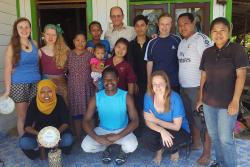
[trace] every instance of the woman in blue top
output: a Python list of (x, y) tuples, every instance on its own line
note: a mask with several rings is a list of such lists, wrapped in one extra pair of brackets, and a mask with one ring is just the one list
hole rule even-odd
[(16, 105), (15, 106), (17, 113), (17, 128), (19, 136), (22, 136), (24, 132), (24, 123), (29, 102), (36, 94), (36, 83), (40, 80), (39, 65), (39, 61), (37, 45), (35, 41), (31, 40), (30, 36), (31, 34), (31, 25), (30, 21), (26, 18), (20, 18), (15, 21), (13, 28), (13, 33), (9, 44), (6, 49), (4, 67), (4, 78), (5, 92), (3, 96), (10, 96), (14, 101)]
[(144, 117), (146, 126), (143, 137), (144, 144), (152, 151), (156, 152), (154, 162), (159, 165), (162, 159), (162, 155), (165, 149), (166, 150), (171, 153), (171, 160), (177, 161), (179, 159), (178, 148), (179, 144), (190, 140), (190, 132), (183, 105), (182, 101), (179, 95), (175, 92), (171, 90), (170, 83), (168, 78), (165, 72), (161, 71), (154, 71), (151, 76), (148, 85), (148, 92), (144, 98)]

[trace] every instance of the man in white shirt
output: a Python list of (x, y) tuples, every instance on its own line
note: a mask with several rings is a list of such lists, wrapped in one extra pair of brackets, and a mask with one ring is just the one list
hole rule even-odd
[[(206, 48), (211, 47), (213, 44), (209, 38), (205, 35), (199, 32), (196, 32), (194, 17), (191, 13), (182, 13), (178, 18), (178, 26), (179, 32), (183, 38), (183, 39), (179, 45), (177, 54), (179, 62), (179, 80), (181, 88), (181, 94), (184, 104), (186, 112), (187, 117), (190, 125), (192, 136), (193, 148), (196, 149), (200, 147), (201, 136), (200, 132), (201, 128), (194, 120), (194, 111), (196, 107), (196, 102), (199, 90), (200, 82), (200, 72), (199, 67), (203, 52)], [(211, 142), (209, 137), (207, 131), (205, 131), (204, 136), (203, 148), (203, 152), (201, 156), (196, 162), (200, 165), (208, 165), (210, 160), (210, 156)]]
[(109, 41), (110, 45), (111, 52), (117, 40), (122, 37), (128, 40), (129, 41), (133, 40), (136, 36), (136, 34), (134, 28), (130, 26), (127, 26), (123, 23), (124, 15), (122, 8), (118, 7), (119, 6), (115, 6), (110, 9), (110, 18), (112, 22), (112, 27), (109, 29), (107, 31), (104, 36), (105, 39)]

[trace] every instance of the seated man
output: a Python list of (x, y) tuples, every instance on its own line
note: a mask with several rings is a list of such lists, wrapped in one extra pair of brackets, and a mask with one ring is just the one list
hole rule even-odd
[[(106, 164), (111, 162), (111, 149), (110, 145), (117, 144), (121, 146), (121, 150), (115, 160), (116, 164), (120, 165), (126, 162), (127, 157), (127, 153), (130, 153), (136, 150), (138, 143), (136, 138), (134, 134), (132, 133), (134, 129), (136, 129), (138, 125), (138, 118), (136, 110), (134, 104), (133, 99), (127, 92), (117, 88), (118, 80), (118, 73), (115, 68), (111, 67), (107, 67), (102, 73), (104, 87), (105, 89), (100, 91), (90, 100), (88, 108), (83, 121), (83, 127), (88, 135), (84, 139), (81, 146), (84, 151), (93, 153), (103, 151), (103, 157), (102, 161)], [(92, 125), (92, 119), (95, 113), (97, 107), (100, 123), (99, 127), (94, 128)]]
[[(19, 142), (20, 147), (27, 156), (31, 159), (35, 159), (39, 155), (38, 146), (41, 145), (37, 143), (37, 135), (41, 129), (47, 126), (52, 126), (58, 129), (60, 133), (61, 139), (59, 143), (59, 147), (61, 147), (63, 153), (67, 154), (70, 152), (71, 146), (73, 142), (73, 137), (69, 129), (69, 114), (67, 108), (63, 99), (60, 95), (56, 95), (56, 85), (50, 80), (43, 80), (38, 83), (37, 96), (33, 98), (28, 108), (24, 127), (25, 133), (20, 139)], [(43, 158), (45, 157), (40, 157)]]

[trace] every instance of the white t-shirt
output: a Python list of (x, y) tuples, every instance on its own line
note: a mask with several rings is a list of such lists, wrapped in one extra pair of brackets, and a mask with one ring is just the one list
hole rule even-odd
[(179, 80), (181, 87), (186, 88), (196, 87), (200, 86), (200, 72), (199, 67), (203, 52), (206, 48), (213, 46), (213, 42), (205, 35), (199, 32), (197, 32), (187, 39), (183, 39), (180, 43), (178, 48), (178, 52), (177, 54), (179, 62)]

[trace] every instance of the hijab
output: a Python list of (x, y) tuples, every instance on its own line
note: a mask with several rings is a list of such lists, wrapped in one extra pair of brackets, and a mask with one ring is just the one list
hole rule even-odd
[[(38, 83), (37, 87), (37, 91), (36, 102), (38, 109), (41, 113), (48, 115), (51, 114), (55, 107), (57, 103), (57, 99), (56, 92), (57, 87), (54, 83), (53, 81), (46, 79), (47, 80), (42, 80)], [(41, 96), (41, 91), (43, 87), (47, 87), (51, 89), (52, 91), (52, 96), (49, 102), (44, 101), (44, 100)]]

